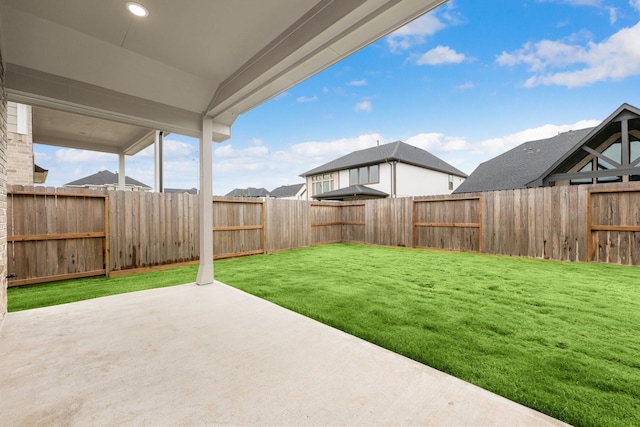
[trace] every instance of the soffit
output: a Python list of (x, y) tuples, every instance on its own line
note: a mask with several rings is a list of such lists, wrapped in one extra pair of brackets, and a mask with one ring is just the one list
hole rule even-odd
[(238, 115), (258, 105), (444, 2), (444, 0), (181, 0), (142, 0), (151, 13), (143, 20), (127, 14), (124, 0), (0, 0), (0, 13), (4, 60), (6, 64), (6, 87), (9, 99), (31, 105), (143, 127), (199, 137), (203, 114), (214, 119), (214, 140), (223, 140), (230, 135), (230, 127)]
[(155, 131), (143, 127), (105, 120), (87, 116), (38, 107), (33, 107), (32, 114), (32, 121), (33, 143), (80, 149), (90, 149), (96, 151), (119, 154), (134, 155), (155, 141)]

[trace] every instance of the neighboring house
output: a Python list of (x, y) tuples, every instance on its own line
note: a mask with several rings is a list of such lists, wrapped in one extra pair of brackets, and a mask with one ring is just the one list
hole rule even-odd
[(286, 185), (278, 187), (270, 192), (270, 196), (275, 198), (297, 200), (306, 200), (306, 184), (302, 183), (300, 184), (290, 185)]
[(23, 104), (19, 104), (12, 102), (7, 102), (7, 184), (22, 185), (27, 185), (40, 184), (45, 183), (48, 171), (34, 164), (32, 124), (32, 107)]
[(306, 172), (300, 175), (307, 179), (308, 199), (327, 200), (348, 200), (393, 197), (423, 196), (441, 194), (449, 194), (461, 184), (468, 175), (428, 152), (400, 141), (391, 143), (353, 152)]
[(165, 193), (182, 194), (188, 194), (197, 195), (199, 191), (195, 188), (188, 189), (170, 188), (164, 188), (163, 192)]
[(256, 198), (265, 197), (269, 197), (270, 194), (269, 191), (264, 188), (256, 188), (251, 187), (247, 188), (237, 188), (226, 194), (225, 197), (252, 197)]
[(548, 139), (527, 142), (479, 165), (469, 177), (454, 193), (462, 193), (537, 187), (557, 185), (569, 185), (640, 181), (640, 109), (624, 103), (597, 127), (565, 132)]
[[(114, 173), (104, 170), (97, 173), (63, 185), (63, 187), (74, 187), (94, 189), (101, 189), (105, 188), (109, 190), (116, 190), (118, 187), (118, 173)], [(147, 192), (151, 191), (151, 187), (141, 182), (127, 176), (125, 176), (125, 191), (134, 191)]]

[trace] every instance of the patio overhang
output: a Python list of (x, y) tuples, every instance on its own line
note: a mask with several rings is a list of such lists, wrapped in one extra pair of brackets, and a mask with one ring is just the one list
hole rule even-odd
[[(150, 12), (146, 18), (135, 17), (126, 10), (124, 1), (84, 0), (60, 0), (53, 2), (37, 0), (0, 0), (1, 37), (6, 74), (6, 91), (9, 100), (38, 107), (44, 116), (56, 116), (59, 120), (56, 129), (36, 126), (40, 133), (37, 140), (80, 148), (132, 154), (153, 143), (152, 132), (156, 130), (201, 138), (201, 145), (223, 141), (231, 137), (231, 127), (238, 116), (438, 6), (447, 0), (255, 0), (217, 2), (194, 0), (169, 2), (153, 0), (141, 1)], [(92, 120), (113, 122), (129, 126), (130, 136), (120, 139), (114, 135), (110, 141), (84, 138), (75, 124)], [(211, 170), (211, 154), (201, 157), (201, 172)], [(202, 228), (202, 245), (212, 244), (212, 233)], [(209, 203), (201, 203), (201, 219), (211, 214)], [(204, 201), (211, 198), (210, 192), (200, 191)]]

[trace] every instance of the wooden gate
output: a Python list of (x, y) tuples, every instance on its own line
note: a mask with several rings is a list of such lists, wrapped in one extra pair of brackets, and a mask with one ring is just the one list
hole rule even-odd
[(8, 287), (107, 274), (109, 262), (108, 217), (108, 198), (107, 194), (57, 193), (46, 193), (42, 191), (31, 191), (9, 190), (7, 197), (7, 221)]

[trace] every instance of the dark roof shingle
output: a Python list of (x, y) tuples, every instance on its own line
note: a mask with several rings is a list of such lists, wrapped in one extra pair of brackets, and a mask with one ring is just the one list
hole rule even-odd
[(285, 185), (278, 187), (270, 192), (270, 196), (275, 198), (292, 197), (296, 196), (300, 189), (306, 184), (302, 183), (301, 184), (289, 185)]
[[(64, 185), (74, 186), (95, 185), (99, 186), (102, 185), (118, 185), (118, 173), (114, 173), (107, 170), (103, 170), (92, 175), (81, 178), (75, 181), (70, 182)], [(142, 187), (151, 188), (151, 187), (141, 182), (127, 176), (125, 176), (125, 184), (127, 185), (138, 186)]]
[(258, 188), (250, 187), (248, 188), (237, 188), (226, 194), (225, 197), (267, 197), (270, 195), (269, 191), (264, 188)]
[(340, 200), (346, 197), (357, 198), (384, 198), (390, 195), (386, 193), (363, 185), (353, 185), (345, 188), (323, 193), (313, 197), (319, 200)]
[(388, 161), (397, 161), (466, 178), (466, 174), (451, 165), (428, 152), (419, 148), (400, 141), (395, 142), (353, 152), (303, 173), (303, 177), (361, 166)]
[(529, 183), (537, 179), (546, 172), (549, 167), (569, 151), (595, 128), (587, 128), (561, 133), (549, 139), (526, 142), (502, 154), (479, 165), (474, 171), (453, 193), (464, 193), (526, 188)]

